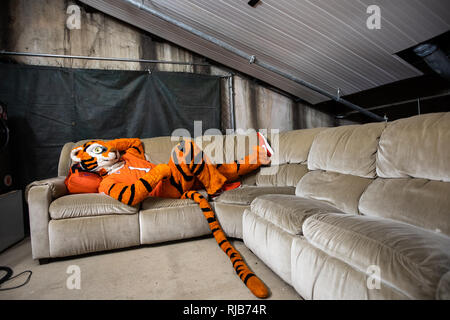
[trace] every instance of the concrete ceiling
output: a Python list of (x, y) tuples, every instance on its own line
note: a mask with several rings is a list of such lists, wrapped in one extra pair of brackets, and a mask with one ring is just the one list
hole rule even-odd
[[(256, 7), (250, 7), (247, 0), (142, 0), (143, 4), (222, 41), (262, 61), (335, 95), (339, 87), (345, 96), (390, 83), (422, 75), (420, 71), (397, 57), (395, 53), (411, 47), (450, 30), (450, 0), (262, 0)], [(88, 5), (192, 51), (270, 84), (314, 104), (328, 99), (290, 80), (254, 64), (218, 46), (142, 10), (123, 0), (80, 0)], [(378, 5), (381, 10), (381, 30), (370, 30), (365, 23), (370, 15), (366, 9), (371, 5)]]

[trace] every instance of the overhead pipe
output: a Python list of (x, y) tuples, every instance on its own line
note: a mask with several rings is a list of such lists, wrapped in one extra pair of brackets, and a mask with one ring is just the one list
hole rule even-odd
[[(450, 91), (446, 91), (446, 92), (440, 94), (429, 96), (406, 100), (394, 103), (387, 104), (376, 106), (366, 109), (367, 110), (377, 110), (394, 107), (401, 106), (403, 105), (417, 102), (418, 104), (418, 112), (420, 115), (420, 102), (448, 96), (450, 95)], [(335, 118), (342, 119), (347, 118), (347, 117), (357, 113), (356, 111), (352, 111), (343, 115), (339, 115)]]
[(113, 61), (128, 62), (149, 63), (160, 64), (168, 64), (187, 65), (210, 66), (209, 64), (203, 63), (199, 63), (176, 61), (154, 60), (140, 59), (124, 58), (102, 57), (89, 56), (71, 55), (48, 54), (42, 53), (18, 52), (13, 52), (1, 50), (0, 55), (23, 56), (39, 57), (52, 58), (81, 59), (88, 60)]
[(233, 76), (229, 76), (227, 81), (228, 81), (229, 96), (230, 116), (230, 120), (231, 126), (233, 130), (236, 130), (235, 113), (234, 94)]
[(254, 55), (250, 55), (243, 51), (232, 46), (227, 43), (209, 35), (173, 18), (150, 7), (144, 4), (143, 1), (133, 0), (122, 0), (128, 3), (163, 20), (175, 25), (191, 33), (192, 33), (205, 40), (215, 44), (243, 58), (252, 63), (272, 72), (310, 89), (333, 100), (370, 117), (378, 121), (386, 121), (387, 119), (382, 117), (348, 101), (341, 98), (339, 94), (336, 96), (310, 83), (290, 74), (280, 70), (270, 64), (257, 60)]

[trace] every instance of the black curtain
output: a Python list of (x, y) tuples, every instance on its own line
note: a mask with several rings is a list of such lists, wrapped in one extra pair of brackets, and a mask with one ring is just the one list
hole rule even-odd
[(11, 157), (13, 161), (17, 188), (23, 188), (27, 184), (35, 180), (56, 176), (59, 157), (62, 146), (67, 142), (85, 139), (144, 138), (160, 136), (170, 136), (174, 129), (185, 128), (194, 136), (194, 121), (202, 121), (202, 131), (212, 128), (220, 129), (220, 77), (188, 73), (131, 71), (79, 69), (17, 65), (0, 63), (0, 98), (8, 107), (8, 123), (11, 133)]

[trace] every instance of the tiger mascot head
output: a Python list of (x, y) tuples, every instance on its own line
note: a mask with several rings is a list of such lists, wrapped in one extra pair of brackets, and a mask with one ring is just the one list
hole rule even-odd
[(71, 158), (74, 162), (74, 163), (79, 165), (83, 170), (93, 172), (99, 173), (101, 175), (105, 175), (113, 166), (119, 162), (121, 154), (111, 146), (109, 146), (107, 142), (96, 140), (87, 142), (81, 146), (72, 149), (71, 154)]

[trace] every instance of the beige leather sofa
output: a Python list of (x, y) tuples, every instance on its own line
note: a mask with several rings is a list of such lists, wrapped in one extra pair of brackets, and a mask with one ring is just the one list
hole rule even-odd
[[(257, 173), (243, 178), (244, 187), (226, 192), (216, 199), (213, 204), (219, 221), (229, 237), (242, 238), (247, 246), (276, 273), (306, 299), (450, 299), (450, 113), (435, 113), (384, 123), (289, 131), (271, 137), (276, 154), (270, 167), (263, 168)], [(201, 236), (211, 233), (201, 212), (191, 200), (149, 198), (139, 207), (129, 207), (101, 194), (68, 195), (63, 182), (70, 164), (68, 151), (77, 144), (69, 143), (62, 149), (57, 178), (34, 182), (27, 188), (33, 255), (34, 259), (45, 259)], [(254, 135), (199, 138), (206, 153), (223, 144), (225, 161), (239, 158), (238, 140), (248, 147)], [(151, 161), (156, 163), (167, 162), (172, 146), (176, 144), (167, 137), (144, 139), (145, 149)]]

